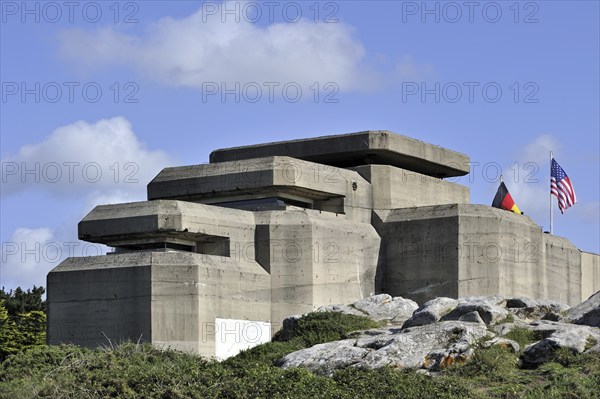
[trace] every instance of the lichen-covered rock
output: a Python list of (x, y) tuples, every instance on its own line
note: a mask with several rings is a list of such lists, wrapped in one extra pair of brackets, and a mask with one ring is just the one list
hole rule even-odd
[(387, 294), (380, 294), (378, 295), (370, 296), (360, 300), (348, 306), (344, 305), (330, 305), (319, 308), (318, 311), (331, 311), (364, 316), (368, 317), (375, 321), (389, 321), (395, 324), (399, 324), (410, 318), (413, 313), (418, 307), (417, 303), (411, 300), (400, 297), (392, 297)]
[(504, 307), (495, 304), (495, 301), (490, 301), (486, 299), (476, 298), (461, 298), (456, 306), (452, 311), (445, 315), (440, 319), (441, 321), (458, 320), (465, 315), (472, 312), (477, 312), (486, 325), (490, 325), (502, 320), (506, 319), (509, 313)]
[(438, 297), (427, 302), (417, 309), (415, 311), (409, 319), (403, 324), (403, 328), (426, 325), (437, 322), (445, 315), (455, 309), (458, 303), (458, 300), (445, 297)]
[(556, 321), (560, 321), (562, 318), (562, 314), (571, 308), (567, 305), (561, 302), (545, 299), (536, 299), (521, 297), (516, 298), (510, 298), (506, 300), (506, 306), (511, 313), (522, 319), (534, 320), (547, 319)]
[(596, 343), (600, 341), (600, 328), (556, 322), (540, 322), (530, 324), (532, 329), (543, 334), (544, 338), (541, 340), (525, 347), (523, 354), (523, 361), (528, 364), (533, 365), (539, 365), (551, 359), (556, 351), (561, 348), (568, 348), (574, 353), (581, 353), (587, 350)]
[[(322, 307), (319, 311), (334, 311), (350, 314), (367, 316), (375, 320), (387, 320), (393, 323), (403, 319), (405, 324), (350, 333), (348, 339), (319, 345), (289, 354), (279, 361), (280, 367), (305, 367), (319, 374), (330, 375), (340, 368), (353, 367), (373, 369), (388, 366), (392, 367), (421, 369), (433, 373), (451, 364), (469, 359), (474, 353), (479, 339), (486, 336), (489, 340), (481, 343), (483, 347), (500, 346), (519, 354), (521, 349), (518, 343), (503, 336), (518, 327), (534, 331), (537, 341), (524, 348), (521, 358), (524, 365), (535, 366), (552, 359), (558, 349), (567, 348), (574, 353), (591, 352), (600, 352), (600, 328), (594, 326), (598, 321), (598, 310), (600, 306), (600, 292), (582, 304), (571, 309), (566, 305), (557, 301), (526, 298), (506, 298), (501, 296), (481, 297), (466, 297), (455, 299), (442, 297), (431, 300), (419, 307), (413, 301), (383, 294), (363, 299), (351, 305), (333, 305)], [(283, 326), (294, 326), (300, 316), (294, 316), (285, 320)], [(573, 325), (569, 320), (579, 323)]]
[(366, 316), (366, 314), (353, 307), (348, 305), (343, 305), (337, 304), (335, 305), (330, 305), (322, 306), (317, 309), (318, 312), (335, 312), (345, 314), (360, 316)]
[(477, 311), (474, 311), (467, 313), (459, 317), (458, 321), (471, 322), (480, 324), (485, 325), (485, 323)]
[(598, 291), (585, 301), (578, 305), (570, 309), (567, 313), (566, 318), (570, 321), (576, 324), (591, 326), (596, 327), (600, 327), (600, 291)]
[(514, 329), (518, 327), (528, 328), (528, 324), (518, 319), (513, 322), (509, 322), (497, 324), (490, 326), (491, 330), (492, 330), (497, 334), (501, 336), (503, 336), (507, 334)]
[(348, 339), (327, 344), (318, 345), (289, 354), (282, 358), (278, 363), (282, 368), (297, 367), (305, 367), (319, 374), (330, 375), (337, 369), (346, 367), (373, 368), (388, 366), (398, 368), (424, 368), (432, 370), (436, 370), (452, 363), (465, 360), (471, 356), (473, 352), (471, 345), (484, 336), (489, 335), (484, 325), (455, 321), (448, 321), (433, 324), (402, 329), (393, 327), (366, 331), (359, 333), (352, 339)]
[(482, 347), (487, 348), (494, 346), (498, 346), (505, 349), (510, 349), (511, 351), (516, 353), (520, 351), (520, 345), (516, 341), (505, 338), (496, 337), (492, 339), (487, 341), (482, 344)]
[(348, 367), (356, 364), (362, 360), (368, 353), (371, 349), (354, 346), (355, 340), (340, 340), (316, 345), (305, 349), (288, 354), (277, 362), (277, 365), (283, 368), (296, 367), (304, 367), (318, 374), (325, 375), (332, 375), (336, 370)]

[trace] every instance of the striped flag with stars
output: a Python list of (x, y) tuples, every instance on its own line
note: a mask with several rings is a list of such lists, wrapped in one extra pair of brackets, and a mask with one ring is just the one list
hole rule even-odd
[(559, 164), (552, 157), (551, 164), (551, 194), (557, 196), (559, 210), (563, 213), (568, 208), (576, 203), (576, 195), (572, 184), (569, 178)]

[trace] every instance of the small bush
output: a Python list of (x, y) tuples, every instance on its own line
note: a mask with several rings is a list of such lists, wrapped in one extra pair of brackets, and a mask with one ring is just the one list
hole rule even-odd
[(517, 370), (518, 362), (518, 357), (511, 350), (497, 346), (492, 346), (488, 348), (480, 348), (476, 349), (474, 356), (466, 362), (462, 364), (453, 365), (449, 367), (446, 373), (471, 378), (483, 377), (487, 379), (498, 381), (507, 380), (511, 378)]
[(380, 324), (366, 317), (344, 314), (336, 312), (313, 312), (299, 319), (296, 326), (290, 330), (282, 330), (275, 334), (273, 341), (282, 342), (286, 342), (294, 340), (300, 340), (307, 347), (322, 343), (336, 340), (345, 339), (349, 333), (355, 331), (380, 327)]
[(511, 331), (507, 333), (504, 337), (516, 341), (520, 345), (521, 349), (530, 344), (538, 341), (544, 338), (539, 332), (523, 327), (514, 327)]

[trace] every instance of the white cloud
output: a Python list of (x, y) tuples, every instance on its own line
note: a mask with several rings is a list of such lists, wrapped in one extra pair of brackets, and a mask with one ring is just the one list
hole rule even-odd
[(372, 89), (380, 80), (376, 72), (366, 64), (366, 52), (362, 44), (353, 37), (353, 29), (343, 23), (318, 23), (305, 19), (292, 23), (275, 23), (265, 26), (253, 23), (243, 18), (236, 22), (234, 18), (207, 17), (206, 3), (194, 13), (184, 18), (162, 18), (150, 27), (146, 36), (136, 36), (123, 33), (111, 28), (104, 28), (91, 32), (75, 29), (61, 33), (61, 50), (69, 59), (82, 66), (95, 66), (115, 64), (129, 65), (146, 75), (170, 85), (200, 88), (204, 82), (225, 82), (230, 87), (236, 82), (243, 84), (250, 82), (278, 82), (282, 84), (295, 82), (306, 88), (314, 83), (336, 82), (341, 90), (355, 90)]
[(407, 81), (411, 80), (418, 81), (433, 77), (436, 73), (432, 64), (418, 64), (412, 56), (406, 55), (401, 60), (396, 63), (395, 68), (395, 74), (397, 78), (403, 81)]
[(549, 155), (550, 151), (559, 151), (562, 147), (555, 137), (549, 134), (543, 134), (536, 137), (534, 141), (524, 146), (521, 151), (519, 158), (521, 162), (534, 162), (539, 165), (548, 165), (549, 169), (550, 160)]
[(10, 240), (2, 243), (2, 263), (0, 271), (0, 277), (1, 285), (13, 288), (20, 286), (24, 288), (30, 288), (34, 285), (39, 286), (46, 286), (45, 277), (48, 271), (55, 265), (54, 262), (48, 262), (49, 258), (56, 262), (57, 256), (57, 252), (55, 247), (52, 242), (54, 235), (50, 229), (46, 228), (28, 229), (30, 228), (18, 228), (12, 234)]
[[(550, 164), (549, 151), (559, 151), (562, 147), (558, 140), (550, 134), (543, 134), (538, 136), (531, 142), (523, 146), (516, 155), (517, 163), (510, 166), (506, 169), (510, 171), (507, 185), (511, 195), (520, 209), (526, 214), (530, 216), (539, 224), (544, 226), (544, 230), (549, 230), (550, 186), (550, 178), (549, 174)], [(554, 211), (558, 210), (555, 203), (557, 199), (553, 198)]]
[(10, 290), (20, 286), (25, 289), (34, 285), (46, 287), (46, 277), (49, 271), (60, 264), (66, 257), (81, 256), (92, 256), (105, 254), (108, 248), (104, 245), (84, 242), (73, 236), (76, 230), (70, 229), (63, 231), (55, 231), (47, 227), (35, 228), (20, 227), (13, 232), (9, 240), (2, 242), (2, 256), (0, 268), (0, 285)]
[(90, 123), (81, 121), (55, 129), (43, 142), (23, 146), (17, 155), (2, 160), (2, 196), (10, 195), (30, 189), (41, 189), (56, 195), (68, 195), (90, 193), (101, 191), (106, 195), (115, 195), (112, 193), (124, 193), (128, 195), (144, 193), (146, 185), (161, 169), (169, 164), (169, 157), (161, 150), (149, 151), (135, 134), (129, 121), (121, 116)]

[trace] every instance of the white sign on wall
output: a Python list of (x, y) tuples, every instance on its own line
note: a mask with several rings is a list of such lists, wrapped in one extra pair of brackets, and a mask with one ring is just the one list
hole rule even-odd
[(217, 359), (222, 360), (235, 355), (242, 351), (270, 341), (271, 337), (271, 322), (215, 318), (215, 355)]

